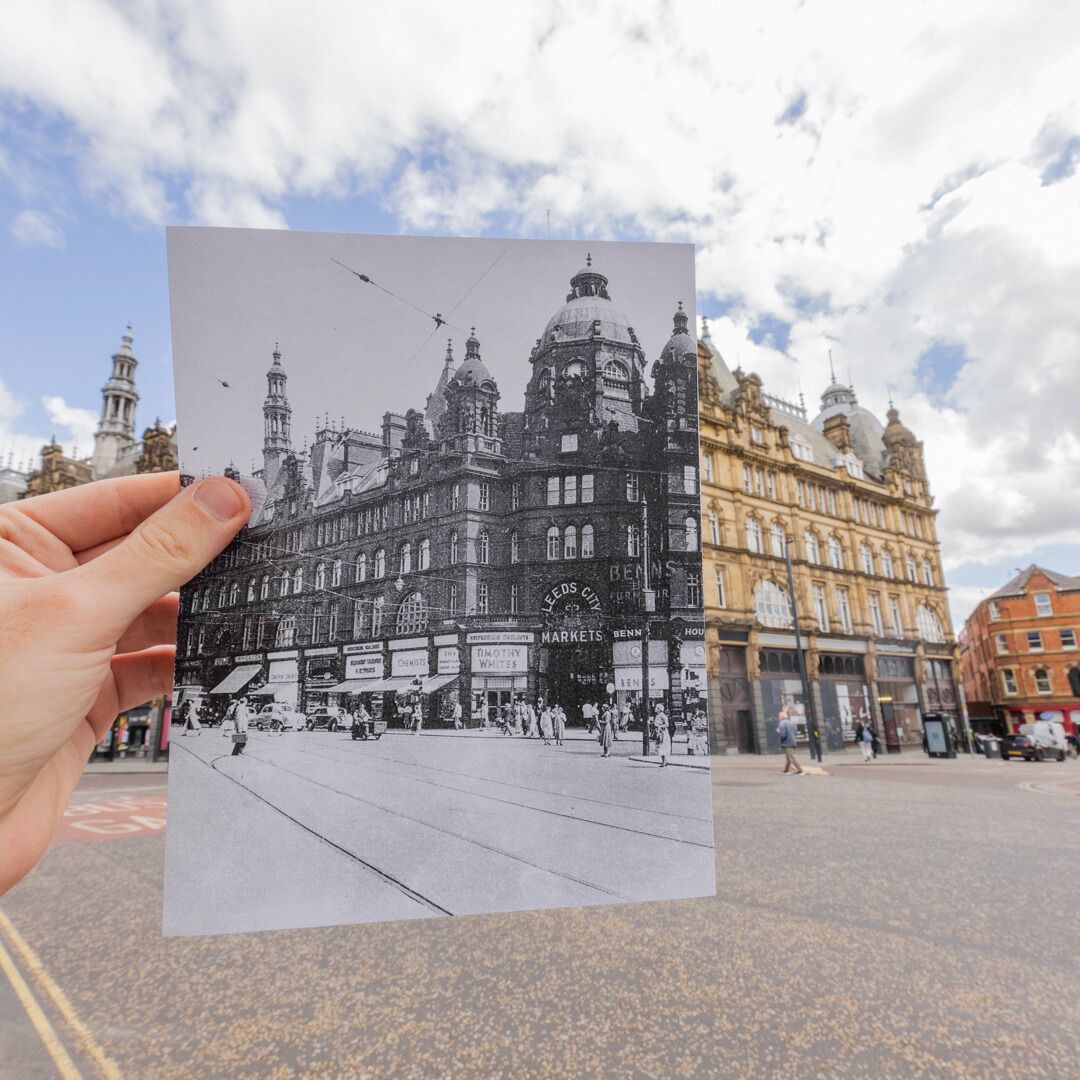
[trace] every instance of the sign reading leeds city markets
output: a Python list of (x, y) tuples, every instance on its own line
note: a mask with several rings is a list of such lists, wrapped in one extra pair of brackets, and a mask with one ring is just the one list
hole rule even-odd
[[(180, 468), (184, 485), (227, 470), (251, 495), (252, 516), (238, 539), (184, 588), (176, 652), (186, 737), (171, 739), (163, 930), (170, 937), (698, 897), (716, 892), (701, 637), (694, 637), (702, 577), (694, 253), (689, 245), (315, 234), (274, 230), (169, 228), (168, 254)], [(134, 805), (83, 806), (69, 821), (70, 840), (163, 829), (164, 816)]]

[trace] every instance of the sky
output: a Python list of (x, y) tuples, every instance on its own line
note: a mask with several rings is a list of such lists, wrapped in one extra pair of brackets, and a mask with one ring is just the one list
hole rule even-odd
[(110, 357), (130, 321), (139, 358), (140, 424), (174, 417), (164, 225), (193, 224), (363, 232), (690, 242), (697, 246), (697, 312), (711, 316), (712, 339), (729, 362), (760, 373), (770, 393), (815, 401), (828, 381), (828, 352), (865, 405), (882, 415), (891, 396), (926, 450), (954, 619), (1030, 561), (1080, 574), (1080, 423), (1080, 100), (1074, 60), (1080, 49), (1080, 6), (1067, 0), (887, 4), (878, 2), (485, 3), (364, 5), (336, 2), (233, 4), (220, 0), (35, 0), (4, 26), (0, 60), (0, 454), (32, 455), (50, 434), (87, 449)]

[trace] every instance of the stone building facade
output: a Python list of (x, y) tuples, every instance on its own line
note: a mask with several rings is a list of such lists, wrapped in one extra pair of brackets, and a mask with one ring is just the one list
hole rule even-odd
[(296, 450), (285, 367), (277, 349), (267, 372), (262, 470), (247, 482), (258, 506), (240, 537), (184, 591), (178, 645), (177, 685), (214, 710), (240, 691), (289, 704), (307, 714), (321, 706), (364, 704), (393, 724), (404, 704), (419, 700), (429, 722), (446, 721), (457, 702), (470, 723), (517, 698), (556, 700), (579, 722), (582, 704), (615, 698), (638, 705), (642, 687), (642, 583), (647, 572), (657, 596), (649, 627), (649, 691), (679, 713), (704, 680), (695, 340), (680, 304), (670, 339), (658, 357), (646, 357), (632, 325), (610, 298), (607, 278), (587, 261), (527, 356), (531, 370), (522, 411), (508, 410), (474, 332), (459, 362), (450, 348), (424, 408), (384, 414), (380, 432), (369, 432), (323, 423), (308, 449)]
[(809, 421), (805, 406), (767, 394), (759, 376), (728, 368), (705, 330), (698, 352), (702, 450), (702, 503), (710, 710), (713, 746), (721, 751), (766, 752), (777, 747), (776, 720), (781, 708), (794, 715), (799, 736), (805, 739), (807, 707), (799, 674), (784, 553), (790, 541), (800, 627), (813, 705), (825, 751), (841, 751), (852, 741), (857, 721), (871, 719), (888, 751), (921, 749), (923, 713), (943, 711), (962, 732), (964, 712), (956, 643), (952, 632), (935, 525), (935, 511), (920, 444), (891, 407), (884, 425), (858, 403), (854, 390), (836, 380), (826, 389), (818, 416)]
[(1041, 718), (1061, 721), (1068, 731), (1080, 731), (1080, 696), (1074, 692), (1070, 680), (1080, 679), (1080, 653), (1077, 646), (1080, 633), (1080, 578), (1031, 565), (976, 606), (964, 625), (960, 641), (964, 688), (974, 727), (989, 734), (1005, 734)]

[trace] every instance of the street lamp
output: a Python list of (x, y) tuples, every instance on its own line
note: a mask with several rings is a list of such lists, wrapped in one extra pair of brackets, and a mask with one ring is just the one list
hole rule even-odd
[(655, 612), (656, 594), (650, 587), (648, 541), (647, 499), (642, 497), (642, 530), (640, 547), (643, 572), (641, 653), (642, 748), (642, 757), (649, 757), (649, 641), (650, 615)]
[(823, 760), (821, 747), (818, 737), (816, 714), (809, 684), (803, 650), (791, 554), (791, 538), (785, 535), (784, 551), (794, 630), (798, 668), (806, 709), (808, 742), (811, 759)]

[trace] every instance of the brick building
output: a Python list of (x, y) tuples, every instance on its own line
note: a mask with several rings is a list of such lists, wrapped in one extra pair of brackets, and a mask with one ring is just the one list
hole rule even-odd
[(921, 747), (923, 713), (944, 712), (960, 732), (965, 726), (956, 643), (952, 633), (935, 523), (936, 515), (920, 444), (891, 407), (884, 424), (859, 404), (853, 388), (834, 381), (824, 392), (818, 416), (809, 420), (805, 406), (766, 393), (758, 375), (729, 370), (705, 330), (699, 347), (703, 520), (710, 715), (715, 748), (763, 753), (776, 748), (776, 719), (781, 708), (795, 713), (798, 734), (806, 738), (806, 706), (799, 674), (784, 552), (790, 542), (801, 633), (814, 709), (826, 750), (844, 750), (859, 719), (872, 719), (889, 751)]
[(1080, 730), (1080, 699), (1070, 690), (1069, 671), (1080, 666), (1077, 642), (1080, 631), (1080, 577), (1070, 577), (1032, 564), (980, 603), (966, 621), (961, 636), (961, 659), (965, 692), (975, 729), (1002, 735), (1039, 718), (1061, 720), (1068, 731)]
[(285, 366), (277, 349), (267, 372), (262, 470), (248, 482), (259, 505), (238, 540), (196, 578), (184, 595), (178, 642), (177, 686), (219, 709), (239, 691), (273, 697), (305, 711), (358, 699), (393, 723), (404, 700), (420, 699), (429, 721), (445, 720), (459, 701), (468, 720), (521, 695), (557, 700), (578, 721), (583, 703), (606, 701), (609, 682), (619, 700), (637, 700), (641, 690), (642, 581), (647, 567), (658, 597), (649, 630), (650, 690), (681, 714), (686, 688), (704, 684), (697, 442), (696, 343), (680, 304), (669, 343), (657, 358), (646, 357), (632, 325), (610, 298), (607, 278), (587, 261), (527, 356), (531, 370), (522, 411), (507, 410), (474, 332), (459, 363), (448, 348), (442, 371), (423, 409), (385, 413), (378, 433), (321, 423), (309, 448), (296, 450)]

